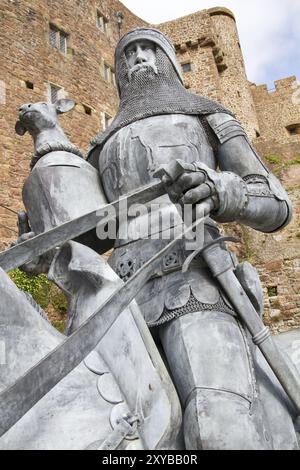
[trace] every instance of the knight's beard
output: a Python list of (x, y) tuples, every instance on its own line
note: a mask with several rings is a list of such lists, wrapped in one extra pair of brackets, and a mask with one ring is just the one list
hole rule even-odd
[(149, 79), (153, 78), (158, 74), (158, 70), (155, 64), (152, 64), (147, 63), (143, 64), (138, 64), (131, 68), (128, 72), (128, 76), (129, 82), (136, 80), (134, 79), (138, 80), (142, 77)]

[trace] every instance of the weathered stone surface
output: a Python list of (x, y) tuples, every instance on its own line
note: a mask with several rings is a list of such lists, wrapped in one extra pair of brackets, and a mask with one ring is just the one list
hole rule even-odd
[[(123, 12), (124, 17), (121, 34), (134, 27), (144, 25), (143, 21), (134, 15), (117, 0), (105, 0), (99, 3), (95, 0), (86, 0), (78, 1), (68, 0), (61, 2), (57, 0), (41, 2), (37, 0), (14, 1), (2, 0), (0, 6), (1, 29), (0, 82), (0, 203), (15, 210), (22, 209), (21, 189), (29, 170), (29, 165), (33, 151), (31, 139), (28, 134), (21, 138), (15, 134), (15, 123), (18, 117), (18, 108), (25, 103), (49, 100), (49, 82), (62, 88), (62, 96), (75, 100), (78, 105), (67, 119), (62, 118), (61, 123), (68, 136), (81, 150), (86, 151), (90, 140), (104, 125), (104, 112), (111, 116), (114, 115), (118, 102), (116, 86), (112, 83), (112, 79), (104, 81), (104, 63), (114, 69), (114, 49), (119, 37), (119, 32), (116, 15), (118, 11)], [(16, 237), (16, 219), (12, 213), (2, 209), (0, 215), (0, 223), (8, 226), (11, 231), (0, 226), (0, 249), (7, 247), (10, 241)], [(50, 23), (68, 34), (68, 52), (65, 56), (49, 44), (49, 27)], [(97, 9), (109, 22), (108, 35), (102, 32), (96, 25)], [(83, 104), (91, 109), (90, 116), (84, 111)], [(33, 84), (33, 89), (26, 88), (26, 82)]]

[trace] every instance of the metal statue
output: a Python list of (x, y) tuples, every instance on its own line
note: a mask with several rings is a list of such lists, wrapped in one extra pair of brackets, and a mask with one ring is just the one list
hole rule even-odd
[[(117, 44), (115, 69), (120, 101), (118, 113), (108, 129), (93, 139), (86, 162), (79, 150), (68, 140), (58, 122), (57, 115), (72, 109), (74, 102), (61, 100), (55, 104), (41, 103), (22, 105), (16, 130), (20, 136), (29, 131), (35, 142), (32, 170), (24, 185), (23, 198), (27, 214), (20, 214), (21, 235), (15, 246), (0, 255), (1, 339), (6, 344), (7, 360), (0, 368), (0, 448), (177, 449), (298, 449), (300, 403), (299, 354), (300, 332), (294, 332), (274, 341), (262, 323), (263, 295), (257, 271), (248, 263), (240, 263), (224, 244), (228, 237), (221, 237), (218, 224), (236, 221), (265, 233), (272, 233), (286, 226), (292, 217), (291, 203), (280, 183), (260, 159), (236, 117), (220, 104), (186, 91), (173, 46), (161, 32), (150, 28), (138, 28), (126, 34)], [(31, 298), (18, 291), (4, 271), (20, 265), (31, 273), (45, 272), (67, 295), (69, 302), (67, 337), (57, 333)], [(117, 236), (99, 237), (99, 228), (110, 222), (119, 229)], [(98, 255), (114, 247), (107, 264)], [(128, 215), (121, 211), (125, 199), (128, 203)], [(185, 208), (191, 209), (188, 225), (185, 219)], [(112, 215), (102, 220), (101, 209)], [(201, 240), (196, 237), (200, 226)]]
[[(292, 211), (289, 199), (279, 182), (267, 169), (251, 145), (243, 128), (231, 113), (219, 104), (188, 92), (183, 85), (173, 46), (158, 30), (141, 28), (130, 32), (121, 39), (116, 50), (116, 74), (120, 100), (119, 110), (110, 127), (93, 140), (88, 160), (99, 168), (104, 190), (109, 202), (148, 183), (162, 174), (156, 170), (163, 165), (166, 174), (163, 178), (168, 196), (164, 196), (163, 217), (166, 221), (173, 210), (172, 226), (183, 223), (173, 203), (194, 204), (209, 200), (211, 204), (211, 218), (205, 222), (205, 243), (220, 237), (216, 222), (237, 221), (260, 231), (270, 233), (283, 228), (290, 220)], [(297, 448), (297, 440), (292, 418), (288, 408), (267, 389), (262, 393), (257, 362), (260, 355), (237, 312), (236, 306), (210, 270), (205, 257), (195, 258), (186, 272), (182, 272), (183, 262), (189, 254), (182, 239), (169, 258), (140, 292), (136, 299), (147, 322), (159, 338), (182, 403), (184, 436), (186, 449), (245, 449)], [(162, 227), (157, 225), (158, 239), (118, 239), (109, 262), (120, 277), (126, 280), (164, 244)], [(261, 305), (260, 283), (257, 274), (238, 265), (235, 257), (231, 255), (231, 269), (248, 275), (254, 286), (255, 305)], [(189, 164), (189, 169), (173, 177), (170, 168), (176, 159)], [(138, 225), (136, 220), (130, 218), (128, 231), (130, 235), (130, 224)], [(222, 250), (228, 262), (227, 250)], [(265, 375), (270, 370), (264, 365)], [(227, 285), (229, 290), (235, 287)]]

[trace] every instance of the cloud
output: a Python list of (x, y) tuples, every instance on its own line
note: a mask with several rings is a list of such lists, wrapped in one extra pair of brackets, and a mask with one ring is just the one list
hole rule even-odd
[(129, 9), (142, 18), (152, 23), (159, 23), (192, 13), (199, 10), (213, 7), (219, 4), (232, 10), (236, 16), (238, 28), (249, 80), (258, 83), (267, 83), (272, 86), (273, 81), (289, 75), (297, 75), (300, 80), (300, 0), (223, 0), (219, 2), (215, 0), (187, 0), (183, 1), (175, 0), (153, 0), (149, 2), (142, 2), (138, 0), (122, 0)]

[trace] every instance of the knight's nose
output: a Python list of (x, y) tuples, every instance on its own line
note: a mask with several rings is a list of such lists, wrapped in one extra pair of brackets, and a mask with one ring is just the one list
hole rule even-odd
[(144, 53), (141, 51), (139, 51), (136, 57), (136, 64), (140, 64), (146, 62), (147, 62), (147, 60)]
[(141, 64), (146, 62), (146, 59), (143, 57), (137, 57), (136, 62), (136, 64)]
[(27, 103), (27, 104), (22, 105), (19, 109), (20, 112), (24, 112), (29, 110), (30, 109), (32, 105), (31, 103)]

